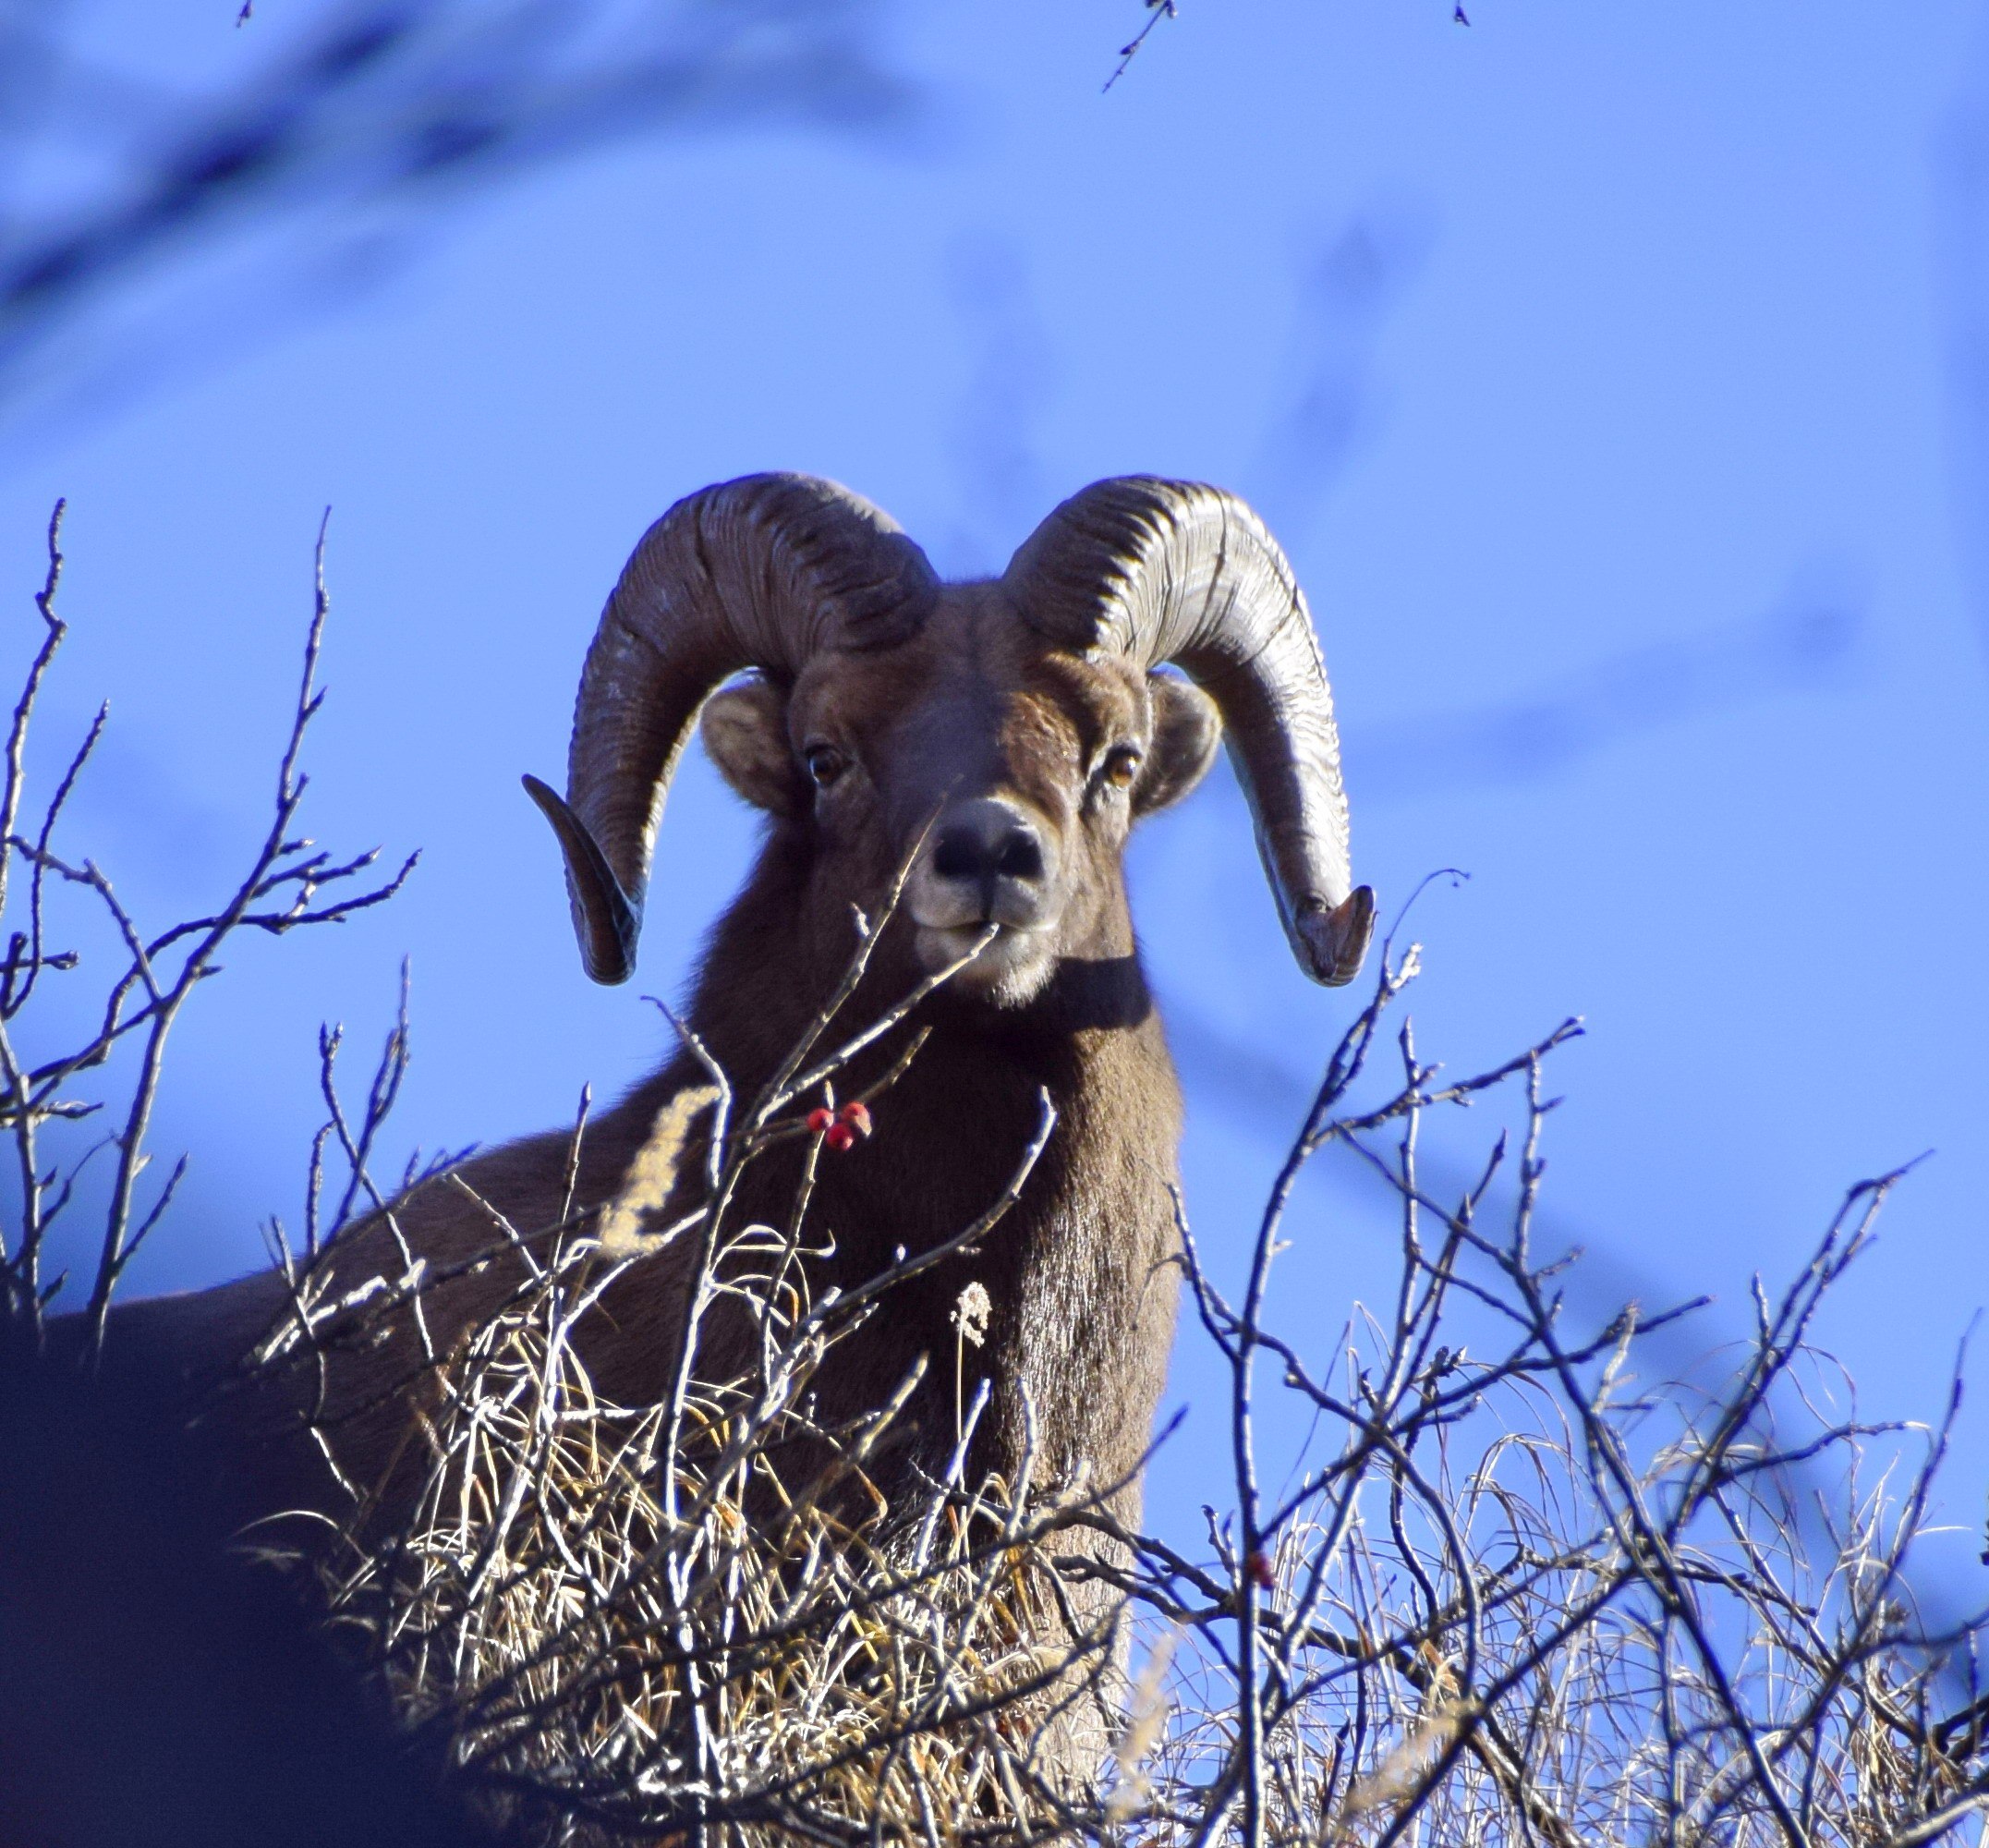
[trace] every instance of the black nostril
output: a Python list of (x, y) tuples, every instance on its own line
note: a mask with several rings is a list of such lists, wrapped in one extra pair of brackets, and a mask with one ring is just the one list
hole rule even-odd
[(1026, 881), (1039, 881), (1043, 875), (1043, 860), (1039, 844), (1033, 832), (1025, 828), (1017, 828), (1009, 833), (999, 845), (994, 859), (994, 870), (1001, 876)]
[(1033, 828), (1013, 822), (993, 833), (967, 822), (945, 830), (935, 846), (932, 863), (934, 872), (942, 879), (981, 881), (1002, 878), (1026, 882), (1040, 881), (1044, 876), (1043, 848)]
[(933, 869), (940, 878), (960, 879), (978, 878), (984, 870), (985, 859), (983, 842), (977, 832), (968, 828), (954, 828), (943, 833), (934, 851)]

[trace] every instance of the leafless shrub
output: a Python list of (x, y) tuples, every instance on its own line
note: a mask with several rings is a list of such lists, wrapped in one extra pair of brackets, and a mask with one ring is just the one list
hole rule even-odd
[[(1035, 1746), (1047, 1692), (1065, 1665), (1054, 1594), (1037, 1551), (1057, 1511), (1032, 1511), (991, 1484), (967, 1497), (957, 1464), (908, 1530), (863, 1472), (894, 1407), (849, 1432), (821, 1433), (800, 1404), (812, 1358), (833, 1337), (776, 1332), (775, 1380), (698, 1390), (685, 1408), (673, 1477), (661, 1473), (671, 1437), (668, 1406), (628, 1409), (601, 1402), (575, 1357), (570, 1331), (612, 1270), (575, 1240), (520, 1307), (493, 1320), (446, 1373), (443, 1406), (428, 1427), (429, 1471), (414, 1523), (385, 1545), (346, 1544), (327, 1568), (333, 1615), (357, 1632), (413, 1722), (447, 1732), (452, 1758), (507, 1812), (584, 1819), (608, 1838), (723, 1820), (751, 1833), (864, 1838), (883, 1817), (911, 1825), (931, 1804), (1054, 1816)], [(755, 1227), (723, 1254), (745, 1264), (778, 1258), (778, 1239)]]
[[(1000, 1222), (1056, 1126), (1049, 1102), (1006, 1190), (974, 1224), (850, 1292), (817, 1288), (814, 1164), (919, 1050), (860, 1100), (836, 1096), (849, 1057), (914, 1012), (942, 974), (839, 1046), (826, 1036), (863, 974), (887, 905), (838, 991), (765, 1091), (742, 1105), (720, 1071), (670, 1102), (615, 1201), (542, 1228), (492, 1222), (488, 1252), (516, 1268), (509, 1300), (446, 1352), (422, 1351), (409, 1514), (380, 1532), (370, 1483), (352, 1483), (353, 1517), (309, 1548), (260, 1528), (249, 1543), (307, 1563), (333, 1623), (404, 1716), (508, 1830), (541, 1841), (1095, 1842), (1134, 1848), (1298, 1842), (1920, 1848), (1989, 1810), (1989, 1697), (1978, 1677), (1983, 1621), (1922, 1622), (1910, 1574), (1954, 1409), (1926, 1431), (1869, 1425), (1811, 1333), (1818, 1307), (1859, 1256), (1896, 1173), (1853, 1187), (1802, 1272), (1777, 1295), (1757, 1289), (1753, 1331), (1737, 1353), (1679, 1381), (1656, 1371), (1652, 1338), (1698, 1306), (1621, 1312), (1579, 1331), (1559, 1293), (1567, 1258), (1534, 1250), (1549, 1058), (1573, 1022), (1495, 1069), (1447, 1080), (1390, 1022), (1418, 960), (1388, 945), (1376, 990), (1340, 1041), (1262, 1219), (1241, 1295), (1225, 1295), (1183, 1220), (1181, 1259), (1201, 1331), (1228, 1365), (1233, 1483), (1202, 1545), (1120, 1526), (1110, 1483), (1059, 1490), (973, 1476), (970, 1440), (985, 1402), (961, 1402), (952, 1465), (886, 1494), (893, 1421), (915, 1383), (855, 1424), (824, 1426), (808, 1391), (824, 1356), (889, 1309), (893, 1287), (974, 1249)], [(338, 863), (291, 836), (323, 605), (321, 590), (269, 835), (236, 895), (211, 916), (145, 939), (90, 860), (72, 866), (50, 843), (94, 729), (30, 833), (21, 829), (23, 737), (59, 637), (53, 531), (44, 635), (10, 732), (3, 806), (17, 927), (0, 974), (0, 1072), (26, 1189), (5, 1267), (13, 1325), (35, 1330), (49, 1292), (36, 1265), (67, 1187), (44, 1174), (36, 1129), (79, 1113), (72, 1083), (129, 1040), (141, 1053), (92, 1307), (106, 1301), (170, 1190), (134, 1218), (132, 1188), (168, 1027), (229, 931), (327, 920), (390, 892), (321, 897), (370, 860)], [(369, 1170), (406, 1059), (403, 1021), (359, 1106), (340, 1100), (335, 1033), (321, 1043), (329, 1122), (314, 1146), (303, 1245), (279, 1240), (292, 1302), (254, 1364), (308, 1368), (420, 1307), (440, 1279), (413, 1250), (356, 1289), (327, 1260), (347, 1222), (394, 1204)], [(1309, 1353), (1267, 1316), (1297, 1174), (1331, 1142), (1374, 1165), (1399, 1200), (1399, 1270), (1387, 1304), (1355, 1311), (1330, 1353)], [(612, 1404), (585, 1373), (574, 1336), (619, 1275), (684, 1244), (693, 1250), (675, 1378), (654, 1404)], [(96, 896), (128, 950), (96, 1034), (76, 1053), (30, 1064), (14, 1050), (39, 976), (75, 967), (47, 942), (40, 897), (51, 874)], [(1496, 1142), (1461, 1198), (1437, 1199), (1423, 1178), (1432, 1112), (1512, 1097), (1518, 1143)], [(732, 1210), (741, 1173), (778, 1140), (813, 1151), (785, 1225), (744, 1224)], [(1267, 1380), (1313, 1416), (1313, 1438), (1283, 1487), (1260, 1475), (1260, 1393)], [(758, 1333), (752, 1364), (715, 1380), (700, 1363), (700, 1330), (739, 1315)], [(705, 1205), (673, 1224), (655, 1223), (685, 1162), (702, 1164)], [(969, 1283), (955, 1324), (954, 1372), (982, 1327)]]
[[(337, 921), (392, 897), (414, 867), (413, 856), (383, 884), (367, 884), (377, 849), (343, 861), (294, 832), (308, 782), (299, 766), (306, 734), (323, 699), (314, 683), (328, 607), (321, 527), (316, 554), (314, 607), (306, 638), (301, 679), (278, 766), (271, 821), (237, 886), (212, 911), (152, 933), (130, 915), (107, 874), (91, 858), (67, 858), (54, 846), (63, 810), (104, 730), (108, 709), (99, 711), (32, 824), (25, 821), (27, 738), (39, 693), (67, 629), (56, 609), (63, 505), (58, 502), (48, 527), (48, 571), (34, 602), (43, 630), (7, 729), (0, 801), (0, 916), (8, 925), (5, 960), (0, 963), (0, 1125), (13, 1144), (16, 1224), (0, 1228), (0, 1331), (38, 1349), (47, 1309), (66, 1281), (42, 1275), (49, 1230), (74, 1202), (79, 1177), (98, 1154), (109, 1155), (115, 1165), (88, 1301), (83, 1356), (93, 1367), (103, 1340), (112, 1295), (139, 1248), (164, 1217), (188, 1164), (184, 1155), (145, 1205), (139, 1183), (151, 1159), (145, 1145), (171, 1030), (200, 983), (218, 972), (218, 956), (230, 937), (247, 929), (280, 936), (298, 928)], [(48, 976), (69, 977), (82, 966), (78, 950), (51, 942), (51, 881), (86, 893), (110, 920), (121, 963), (101, 986), (94, 1027), (57, 1051), (56, 1009), (31, 1011)], [(43, 1137), (49, 1125), (79, 1122), (109, 1111), (116, 1125), (76, 1160), (51, 1160)], [(128, 1046), (135, 1066), (117, 1101), (84, 1093), (78, 1081), (105, 1067)]]
[[(1622, 1313), (1578, 1335), (1530, 1234), (1543, 1172), (1544, 1063), (1573, 1022), (1495, 1070), (1444, 1082), (1401, 1027), (1398, 1075), (1367, 1102), (1386, 1018), (1417, 969), (1413, 947), (1393, 959), (1340, 1047), (1264, 1218), (1241, 1301), (1219, 1291), (1184, 1222), (1182, 1257), (1203, 1331), (1230, 1363), (1235, 1495), (1202, 1556), (1113, 1522), (1104, 1495), (1038, 1497), (1029, 1483), (968, 1482), (963, 1466), (978, 1405), (964, 1406), (953, 1466), (911, 1506), (891, 1506), (866, 1472), (904, 1395), (855, 1427), (825, 1431), (808, 1416), (807, 1380), (830, 1344), (855, 1338), (897, 1282), (984, 1236), (1025, 1178), (1040, 1138), (983, 1222), (847, 1298), (811, 1295), (806, 1189), (785, 1228), (725, 1223), (733, 1180), (771, 1137), (813, 1134), (801, 1112), (841, 1065), (805, 1048), (735, 1126), (723, 1076), (667, 1109), (620, 1202), (562, 1233), (515, 1302), (441, 1367), (417, 1518), (382, 1540), (354, 1521), (322, 1568), (334, 1619), (353, 1630), (407, 1714), (510, 1814), (603, 1842), (723, 1827), (745, 1839), (1352, 1842), (1838, 1842), (1906, 1848), (1935, 1839), (1989, 1804), (1975, 1622), (1932, 1635), (1915, 1618), (1907, 1556), (1924, 1524), (1945, 1424), (1904, 1470), (1898, 1433), (1839, 1410), (1849, 1384), (1806, 1340), (1817, 1306), (1858, 1255), (1895, 1174), (1854, 1188), (1801, 1275), (1777, 1299), (1758, 1294), (1755, 1333), (1716, 1385), (1641, 1378), (1647, 1338), (1699, 1306)], [(1337, 1137), (1389, 1177), (1401, 1200), (1401, 1274), (1386, 1313), (1357, 1312), (1327, 1368), (1268, 1326), (1263, 1310), (1300, 1166)], [(576, 1360), (572, 1331), (623, 1268), (683, 1237), (706, 1240), (695, 1305), (728, 1301), (758, 1319), (761, 1358), (751, 1373), (714, 1384), (686, 1357), (674, 1396), (648, 1407), (604, 1404)], [(1438, 1203), (1420, 1183), (1417, 1147), (1430, 1112), (1515, 1089), (1523, 1124), (1516, 1156), (1496, 1145), (1465, 1198)], [(1314, 1443), (1288, 1489), (1267, 1494), (1254, 1456), (1259, 1362), (1318, 1415)], [(673, 1226), (648, 1229), (705, 1110), (710, 1209)], [(1099, 1581), (1125, 1600), (1118, 1623), (1075, 1617)], [(1128, 1613), (1148, 1653), (1144, 1672), (1121, 1671)], [(1503, 1338), (1477, 1356), (1457, 1340), (1463, 1320)], [(1517, 1186), (1503, 1213), (1489, 1208), (1509, 1165)], [(1105, 1730), (1074, 1722), (1100, 1702), (1114, 1708)]]
[[(1415, 949), (1385, 963), (1376, 994), (1341, 1042), (1263, 1219), (1242, 1300), (1219, 1293), (1184, 1224), (1184, 1260), (1203, 1330), (1230, 1364), (1236, 1506), (1210, 1526), (1214, 1559), (1199, 1562), (1150, 1537), (1125, 1536), (1139, 1563), (1114, 1582), (1163, 1625), (1173, 1657), (1173, 1718), (1136, 1773), (1142, 1836), (1156, 1842), (1431, 1842), (1910, 1844), (1932, 1841), (1989, 1807), (1988, 1704), (1976, 1679), (1982, 1617), (1933, 1634), (1917, 1620), (1907, 1563), (1924, 1522), (1954, 1404), (1909, 1466), (1898, 1429), (1860, 1423), (1840, 1374), (1807, 1340), (1818, 1305), (1859, 1255), (1897, 1173), (1853, 1187), (1802, 1273), (1777, 1298), (1756, 1287), (1753, 1335), (1714, 1387), (1641, 1377), (1647, 1336), (1699, 1305), (1646, 1314), (1633, 1304), (1593, 1332), (1571, 1331), (1556, 1280), (1566, 1263), (1534, 1252), (1531, 1234), (1544, 1171), (1544, 1062), (1573, 1022), (1493, 1072), (1444, 1083), (1401, 1028), (1398, 1076), (1377, 1103), (1353, 1101), (1389, 1008), (1416, 973)], [(1401, 1209), (1398, 1292), (1384, 1314), (1358, 1311), (1332, 1356), (1304, 1355), (1264, 1318), (1292, 1184), (1302, 1163), (1333, 1139), (1347, 1143), (1392, 1183)], [(1502, 1138), (1462, 1198), (1439, 1202), (1424, 1191), (1417, 1153), (1427, 1113), (1510, 1085), (1524, 1089), (1514, 1201), (1495, 1222), (1487, 1205), (1509, 1156)], [(1259, 1360), (1318, 1415), (1316, 1438), (1287, 1492), (1267, 1495), (1255, 1464), (1252, 1412)], [(1455, 1338), (1462, 1316), (1493, 1342), (1474, 1356)]]

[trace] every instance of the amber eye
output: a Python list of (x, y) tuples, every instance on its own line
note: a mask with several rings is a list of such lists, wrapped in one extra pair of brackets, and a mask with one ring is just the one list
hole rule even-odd
[(1101, 770), (1102, 780), (1110, 785), (1122, 790), (1129, 788), (1136, 779), (1142, 763), (1142, 754), (1135, 747), (1119, 746), (1108, 754)]
[(847, 760), (833, 747), (823, 743), (809, 746), (803, 756), (808, 774), (819, 786), (826, 788), (840, 777), (847, 766)]

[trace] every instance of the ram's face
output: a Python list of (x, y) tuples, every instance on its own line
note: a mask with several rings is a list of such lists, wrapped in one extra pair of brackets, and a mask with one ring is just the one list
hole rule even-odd
[(1133, 951), (1122, 870), (1122, 850), (1134, 820), (1187, 794), (1207, 767), (1221, 731), (1212, 701), (1183, 680), (1143, 671), (1122, 657), (1097, 659), (1052, 647), (1020, 622), (991, 584), (952, 587), (917, 636), (887, 650), (819, 654), (788, 688), (758, 679), (721, 690), (705, 706), (702, 729), (709, 750), (734, 789), (781, 820), (808, 858), (810, 904), (835, 939), (845, 942), (849, 905), (875, 910), (900, 869), (909, 866), (894, 940), (923, 971), (943, 969), (988, 939), (952, 984), (1000, 1007), (1022, 1006), (1040, 994), (1061, 960), (1122, 958)]
[[(1332, 700), (1304, 601), (1278, 544), (1241, 500), (1207, 486), (1132, 476), (1094, 483), (1052, 510), (993, 582), (943, 586), (921, 551), (879, 510), (832, 481), (768, 473), (712, 486), (680, 501), (643, 536), (610, 599), (583, 668), (564, 799), (533, 777), (525, 784), (560, 838), (584, 963), (596, 980), (618, 983), (633, 971), (661, 801), (695, 713), (727, 780), (778, 819), (767, 878), (787, 880), (795, 936), (757, 945), (796, 976), (847, 954), (852, 906), (875, 914), (898, 871), (906, 882), (879, 955), (931, 972), (976, 953), (960, 985), (994, 1006), (1024, 1006), (1054, 979), (1083, 1019), (1110, 1002), (1110, 982), (1081, 979), (1085, 963), (1102, 979), (1135, 974), (1121, 860), (1133, 821), (1193, 788), (1226, 723), (1270, 886), (1295, 956), (1315, 980), (1342, 984), (1358, 971), (1372, 924), (1373, 893), (1352, 885)], [(1172, 662), (1195, 685), (1154, 673)]]

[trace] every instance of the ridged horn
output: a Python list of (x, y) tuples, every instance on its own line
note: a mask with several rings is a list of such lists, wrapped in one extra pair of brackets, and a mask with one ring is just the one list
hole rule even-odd
[(1342, 985), (1357, 975), (1372, 932), (1372, 889), (1351, 883), (1347, 810), (1329, 686), (1305, 602), (1283, 552), (1254, 512), (1234, 495), (1200, 484), (1130, 476), (1094, 483), (1055, 508), (1013, 556), (1002, 583), (1025, 622), (1067, 647), (1121, 652), (1148, 667), (1175, 663), (1215, 699), (1224, 721), (1230, 751), (1253, 814), (1259, 849), (1293, 953), (1307, 974), (1326, 985)]
[(799, 474), (761, 474), (709, 487), (677, 503), (648, 530), (626, 563), (588, 654), (577, 698), (564, 801), (536, 778), (524, 778), (528, 792), (552, 822), (564, 855), (576, 928), (587, 973), (600, 983), (622, 982), (633, 969), (654, 842), (672, 775), (702, 701), (722, 680), (750, 667), (789, 682), (819, 650), (879, 648), (903, 639), (923, 624), (937, 596), (937, 579), (924, 553), (879, 510), (836, 483)]

